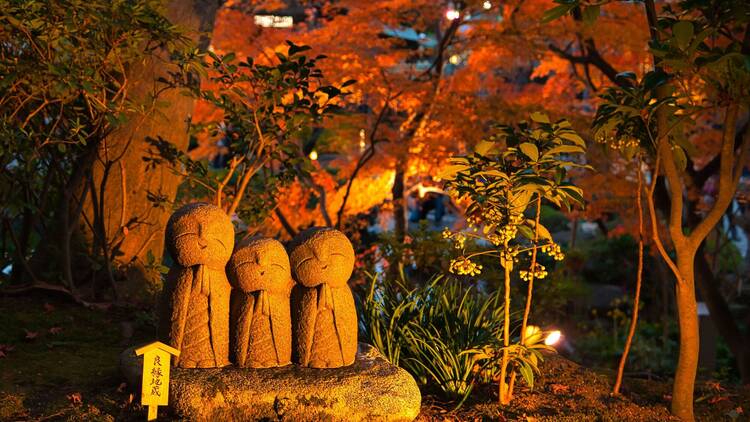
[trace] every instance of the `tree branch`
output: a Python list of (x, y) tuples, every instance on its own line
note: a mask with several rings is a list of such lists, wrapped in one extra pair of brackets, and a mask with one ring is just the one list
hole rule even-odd
[(721, 150), (720, 154), (721, 158), (719, 173), (719, 191), (713, 207), (691, 233), (688, 239), (696, 249), (722, 217), (733, 199), (747, 154), (747, 145), (750, 140), (750, 135), (746, 134), (743, 139), (740, 149), (739, 157), (735, 157), (734, 141), (736, 128), (736, 123), (739, 107), (736, 103), (730, 105), (727, 109), (724, 125)]

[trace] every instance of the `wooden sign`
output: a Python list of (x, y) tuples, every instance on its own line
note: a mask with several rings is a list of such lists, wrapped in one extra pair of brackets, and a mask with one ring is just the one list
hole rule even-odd
[(141, 404), (148, 407), (148, 421), (156, 419), (158, 406), (164, 406), (168, 404), (169, 383), (171, 355), (179, 356), (180, 352), (176, 349), (157, 341), (142, 347), (135, 350), (137, 356), (144, 356), (143, 364), (142, 383)]

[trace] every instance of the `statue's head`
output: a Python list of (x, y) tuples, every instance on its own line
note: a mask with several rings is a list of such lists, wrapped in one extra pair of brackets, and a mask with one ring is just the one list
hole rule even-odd
[(353, 247), (348, 238), (342, 232), (329, 228), (311, 228), (297, 235), (290, 244), (290, 259), (292, 268), (296, 281), (307, 287), (312, 287), (326, 282), (333, 287), (342, 287), (346, 285), (352, 273), (355, 259)]
[(290, 292), (294, 283), (291, 276), (289, 257), (283, 245), (276, 240), (268, 238), (256, 238), (241, 244), (232, 256), (227, 267), (229, 280), (233, 287), (246, 292), (264, 290), (274, 293), (285, 294)]
[(170, 218), (167, 224), (165, 242), (171, 256), (180, 266), (187, 267), (197, 265), (205, 265), (215, 268), (224, 268), (231, 255), (234, 245), (234, 228), (231, 220), (221, 208), (207, 203), (193, 203), (184, 206), (177, 210)]

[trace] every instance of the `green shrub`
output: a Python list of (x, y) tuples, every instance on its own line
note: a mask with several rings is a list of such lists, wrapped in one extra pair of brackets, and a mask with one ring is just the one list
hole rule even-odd
[(492, 374), (498, 365), (502, 343), (503, 317), (502, 296), (497, 292), (488, 294), (452, 278), (446, 278), (441, 275), (435, 276), (424, 286), (409, 288), (404, 276), (394, 281), (371, 274), (370, 291), (361, 303), (360, 321), (365, 339), (373, 344), (392, 362), (401, 366), (411, 373), (421, 384), (434, 386), (444, 398), (459, 400), (459, 405), (464, 401), (480, 378), (495, 378)]

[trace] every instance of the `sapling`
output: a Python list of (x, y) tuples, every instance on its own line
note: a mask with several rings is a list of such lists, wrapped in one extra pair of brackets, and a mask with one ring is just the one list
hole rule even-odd
[[(498, 126), (496, 133), (487, 140), (480, 142), (472, 153), (451, 158), (451, 164), (441, 176), (453, 198), (466, 204), (467, 230), (455, 232), (445, 229), (444, 236), (451, 239), (461, 254), (450, 262), (450, 272), (462, 275), (476, 276), (482, 273), (482, 265), (477, 262), (482, 257), (494, 257), (503, 269), (504, 299), (504, 313), (503, 346), (501, 350), (486, 350), (488, 354), (502, 353), (499, 381), (499, 398), (501, 404), (508, 404), (512, 398), (517, 370), (529, 385), (533, 386), (534, 374), (538, 372), (538, 362), (542, 359), (541, 350), (554, 350), (542, 341), (544, 336), (538, 328), (528, 324), (531, 309), (534, 280), (544, 279), (548, 274), (547, 269), (537, 261), (539, 250), (558, 261), (564, 259), (560, 246), (555, 243), (549, 231), (541, 222), (541, 205), (544, 200), (559, 207), (583, 206), (582, 190), (568, 181), (567, 175), (568, 169), (589, 167), (573, 159), (585, 153), (585, 142), (571, 127), (570, 123), (564, 120), (553, 122), (543, 113), (531, 113), (531, 122), (523, 122), (516, 126)], [(510, 320), (510, 288), (514, 269), (518, 270), (520, 278), (529, 284), (518, 343), (511, 343)], [(480, 250), (468, 250), (466, 238), (477, 238)], [(533, 218), (527, 218), (526, 211), (534, 203)]]

